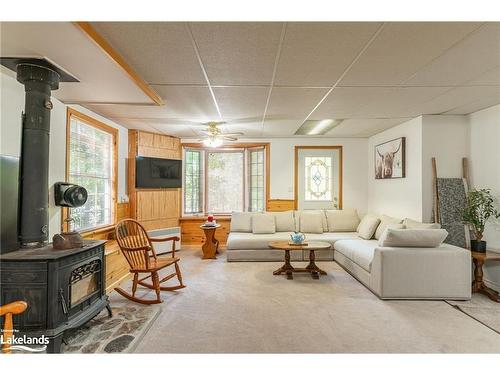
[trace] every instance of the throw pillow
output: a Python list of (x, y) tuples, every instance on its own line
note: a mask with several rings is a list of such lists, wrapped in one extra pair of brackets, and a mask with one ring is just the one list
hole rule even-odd
[(246, 212), (232, 212), (231, 218), (230, 229), (231, 232), (252, 232), (252, 217), (256, 213)]
[(276, 232), (275, 217), (273, 214), (254, 214), (252, 217), (252, 233), (257, 234), (272, 234)]
[(447, 231), (443, 229), (395, 229), (387, 228), (379, 240), (379, 246), (384, 247), (407, 247), (430, 248), (438, 247), (441, 245), (448, 235)]
[(300, 215), (300, 231), (304, 233), (323, 233), (322, 215), (318, 212), (314, 212), (302, 211)]
[(442, 226), (438, 223), (424, 223), (420, 222), (407, 218), (403, 221), (403, 223), (407, 229), (440, 229), (441, 227)]
[(355, 232), (360, 222), (360, 220), (356, 209), (344, 209), (342, 210), (325, 210), (328, 226), (328, 232)]
[(358, 235), (362, 238), (368, 240), (372, 238), (380, 222), (380, 221), (379, 217), (373, 214), (366, 214), (362, 219), (360, 223), (357, 228)]
[(385, 215), (380, 216), (380, 223), (376, 230), (375, 235), (375, 239), (379, 239), (384, 231), (390, 223), (391, 224), (401, 224), (403, 220)]
[(275, 212), (273, 213), (275, 217), (276, 225), (276, 231), (279, 232), (292, 232), (296, 230), (295, 225), (295, 221), (293, 211), (287, 211), (283, 212)]

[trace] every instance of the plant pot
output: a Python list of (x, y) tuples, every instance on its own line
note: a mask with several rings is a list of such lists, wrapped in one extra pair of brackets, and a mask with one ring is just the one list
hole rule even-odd
[(485, 251), (486, 253), (486, 241), (483, 241), (471, 240), (471, 251), (484, 253)]

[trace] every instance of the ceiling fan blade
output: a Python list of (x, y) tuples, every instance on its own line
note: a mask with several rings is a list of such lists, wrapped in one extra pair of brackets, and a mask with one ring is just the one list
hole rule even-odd
[(199, 132), (209, 136), (211, 136), (214, 134), (211, 132), (206, 130), (203, 130), (199, 131)]
[(219, 137), (219, 138), (230, 141), (237, 141), (238, 139), (238, 138), (222, 135), (220, 136)]
[(232, 133), (223, 133), (220, 135), (225, 136), (242, 136), (245, 134), (241, 132), (234, 132)]

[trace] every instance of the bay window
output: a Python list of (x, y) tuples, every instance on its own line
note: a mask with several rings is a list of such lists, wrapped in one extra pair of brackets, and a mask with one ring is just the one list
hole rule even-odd
[(216, 149), (197, 147), (196, 145), (184, 147), (183, 180), (183, 215), (225, 214), (229, 214), (233, 211), (265, 211), (267, 195), (267, 158), (268, 144), (239, 146), (234, 147)]

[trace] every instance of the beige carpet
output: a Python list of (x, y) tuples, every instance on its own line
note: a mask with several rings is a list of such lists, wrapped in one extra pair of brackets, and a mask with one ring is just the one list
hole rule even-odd
[[(286, 280), (285, 276), (273, 276), (272, 271), (279, 267), (280, 263), (227, 263), (222, 253), (217, 260), (200, 260), (200, 250), (184, 249), (180, 252), (182, 269), (187, 288), (176, 292), (162, 292), (164, 300), (160, 314), (134, 351), (141, 353), (409, 353), (431, 353), (500, 352), (500, 335), (443, 301), (381, 301), (334, 262), (318, 262), (329, 274), (316, 281), (305, 274), (294, 275), (294, 280)], [(112, 297), (112, 302), (124, 299), (115, 293)]]
[(470, 301), (447, 301), (447, 302), (463, 312), (487, 326), (493, 330), (500, 334), (500, 303), (492, 302), (487, 296), (476, 293)]

